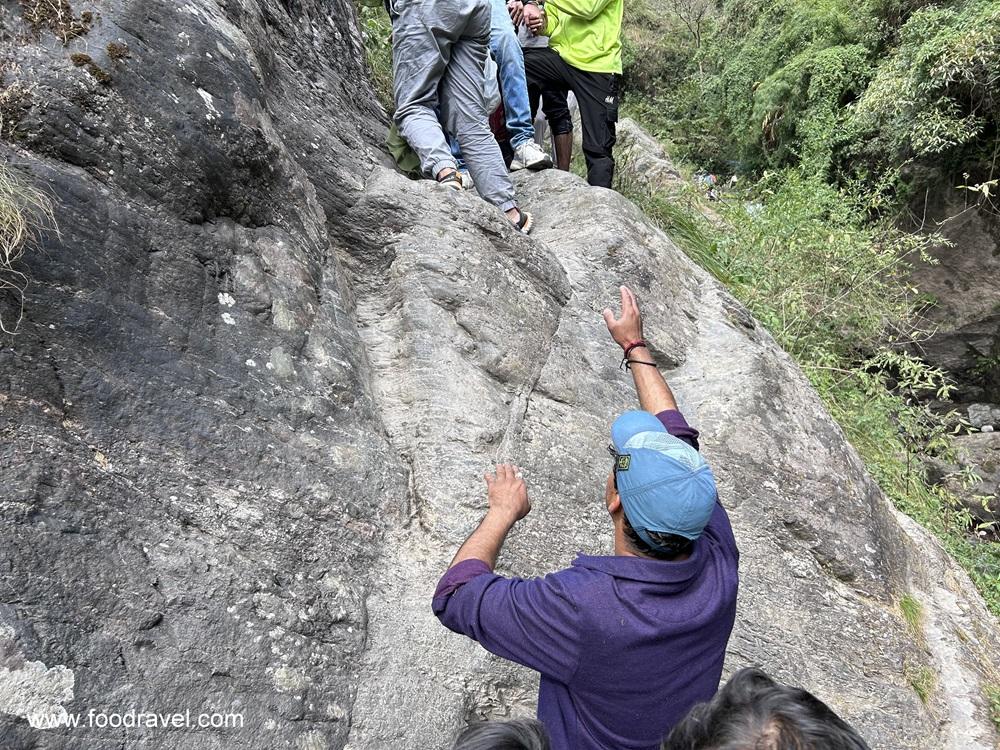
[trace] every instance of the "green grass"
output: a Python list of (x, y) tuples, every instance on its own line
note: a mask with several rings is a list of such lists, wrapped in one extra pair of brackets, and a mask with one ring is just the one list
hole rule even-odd
[(391, 32), (391, 23), (382, 5), (372, 6), (359, 3), (357, 7), (359, 22), (361, 29), (369, 72), (369, 78), (378, 99), (388, 114), (394, 112), (393, 89)]
[(927, 704), (936, 686), (936, 674), (932, 669), (926, 666), (906, 668), (906, 676), (907, 680), (918, 696), (923, 704)]
[(899, 608), (908, 628), (913, 636), (919, 640), (923, 640), (923, 631), (922, 627), (923, 615), (923, 605), (910, 594), (904, 594), (899, 601)]
[(989, 703), (990, 716), (996, 728), (1000, 731), (1000, 685), (991, 685), (986, 688), (986, 696)]

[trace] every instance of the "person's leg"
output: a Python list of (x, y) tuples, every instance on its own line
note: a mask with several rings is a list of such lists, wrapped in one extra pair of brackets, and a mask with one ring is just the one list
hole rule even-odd
[(573, 130), (572, 116), (568, 106), (567, 91), (549, 90), (542, 93), (541, 105), (550, 129), (554, 148), (556, 155), (556, 168), (565, 171), (569, 171), (572, 156)]
[(541, 91), (535, 87), (529, 87), (528, 92), (529, 99), (530, 113), (533, 123), (536, 118), (541, 98)]
[(588, 168), (588, 181), (591, 185), (612, 188), (614, 170), (613, 149), (616, 141), (616, 124), (618, 116), (620, 75), (582, 71), (566, 66), (570, 70), (572, 89), (578, 101), (581, 117), (583, 149)]
[(572, 161), (573, 143), (573, 133), (569, 132), (557, 135), (553, 135), (553, 145), (555, 153), (555, 163), (557, 168), (562, 171), (570, 171)]
[(447, 66), (451, 40), (435, 36), (431, 29), (447, 28), (446, 23), (428, 23), (427, 14), (434, 12), (434, 5), (408, 0), (397, 0), (393, 8), (398, 14), (393, 19), (393, 72), (396, 109), (394, 117), (400, 133), (420, 159), (422, 169), (426, 175), (437, 178), (441, 172), (456, 168), (456, 164), (438, 119), (437, 109), (439, 84)]
[(570, 73), (571, 69), (566, 65), (555, 51), (546, 47), (527, 50), (524, 56), (525, 64), (525, 72), (528, 88), (539, 92), (558, 91), (566, 92), (571, 87)]
[(452, 156), (455, 158), (458, 170), (464, 169), (464, 162), (462, 158), (461, 149), (456, 138), (451, 133), (446, 133), (447, 139)]
[(509, 134), (512, 147), (516, 148), (534, 138), (534, 132), (530, 110), (522, 49), (506, 6), (506, 0), (490, 0), (491, 10), (490, 48), (498, 66), (507, 130)]
[(441, 90), (442, 112), (447, 128), (457, 137), (466, 163), (480, 195), (488, 202), (506, 211), (517, 211), (513, 184), (507, 171), (498, 145), (489, 128), (483, 84), (484, 68), (488, 48), (490, 21), (488, 0), (476, 0), (470, 4), (472, 9), (466, 29), (466, 34), (453, 45), (450, 60), (442, 79)]

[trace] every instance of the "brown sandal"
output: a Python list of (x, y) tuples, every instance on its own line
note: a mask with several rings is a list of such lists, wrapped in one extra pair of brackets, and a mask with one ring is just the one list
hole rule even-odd
[(451, 189), (458, 191), (463, 191), (463, 184), (461, 176), (458, 171), (454, 171), (437, 180), (438, 183)]

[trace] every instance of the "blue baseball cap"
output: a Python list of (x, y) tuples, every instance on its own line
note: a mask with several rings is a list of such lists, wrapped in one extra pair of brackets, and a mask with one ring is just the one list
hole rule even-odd
[(642, 540), (652, 547), (658, 547), (648, 535), (649, 531), (673, 534), (692, 540), (700, 536), (712, 515), (717, 499), (717, 490), (713, 474), (699, 452), (685, 442), (671, 435), (657, 417), (646, 411), (630, 411), (621, 415), (612, 425), (611, 437), (618, 455), (615, 472), (618, 491), (628, 521)]

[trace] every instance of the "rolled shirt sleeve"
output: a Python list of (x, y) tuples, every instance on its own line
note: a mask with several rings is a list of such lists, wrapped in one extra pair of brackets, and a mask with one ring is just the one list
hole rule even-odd
[(490, 652), (533, 669), (561, 682), (567, 683), (576, 671), (579, 660), (579, 613), (563, 579), (568, 570), (538, 579), (505, 578), (492, 572), (484, 561), (467, 560), (459, 563), (445, 573), (438, 585), (432, 604), (434, 613), (447, 628), (474, 639)]
[(699, 449), (699, 432), (688, 424), (685, 418), (679, 410), (664, 410), (656, 415), (657, 417), (670, 434), (686, 442), (698, 451)]

